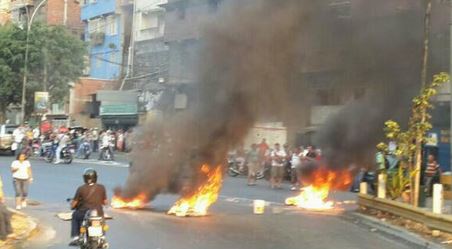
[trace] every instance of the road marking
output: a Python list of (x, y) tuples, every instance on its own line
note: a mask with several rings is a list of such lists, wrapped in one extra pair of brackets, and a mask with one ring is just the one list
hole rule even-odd
[[(222, 195), (218, 195), (221, 200), (227, 201), (225, 202), (241, 203), (245, 202), (249, 204), (253, 203), (255, 199), (246, 198), (240, 197), (234, 197)], [(269, 205), (278, 206), (285, 206), (285, 204), (277, 202), (266, 201), (266, 205), (269, 206)]]
[(130, 164), (126, 163), (122, 163), (114, 161), (101, 161), (94, 159), (88, 159), (84, 160), (80, 159), (74, 159), (75, 164), (76, 163), (85, 164), (93, 164), (107, 166), (124, 168), (128, 168)]

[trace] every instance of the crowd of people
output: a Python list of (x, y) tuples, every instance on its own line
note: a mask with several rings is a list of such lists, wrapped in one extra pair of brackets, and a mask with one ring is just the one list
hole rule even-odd
[(61, 151), (71, 144), (75, 149), (76, 153), (75, 157), (81, 157), (81, 153), (84, 146), (89, 146), (90, 152), (99, 152), (99, 159), (102, 159), (102, 155), (107, 149), (110, 153), (112, 161), (113, 159), (113, 151), (126, 152), (130, 152), (132, 143), (131, 137), (132, 130), (101, 130), (97, 128), (86, 129), (81, 127), (69, 128), (63, 126), (56, 128), (44, 130), (38, 127), (32, 127), (27, 124), (17, 127), (13, 132), (13, 141), (12, 150), (16, 156), (22, 152), (28, 156), (36, 155), (37, 154), (42, 156), (45, 150), (44, 145), (49, 143), (54, 145), (55, 160), (55, 164), (61, 163)]
[(237, 164), (239, 168), (246, 168), (248, 172), (248, 185), (252, 186), (256, 184), (256, 179), (258, 175), (268, 175), (271, 188), (282, 188), (282, 181), (286, 178), (290, 180), (291, 184), (291, 190), (298, 190), (303, 181), (302, 173), (304, 168), (307, 168), (315, 166), (316, 162), (321, 160), (321, 150), (317, 149), (313, 146), (309, 146), (305, 147), (301, 146), (297, 147), (290, 147), (286, 144), (282, 145), (276, 142), (271, 148), (265, 138), (259, 143), (253, 143), (247, 151), (242, 145), (235, 151), (230, 153), (230, 165), (232, 160), (232, 162)]

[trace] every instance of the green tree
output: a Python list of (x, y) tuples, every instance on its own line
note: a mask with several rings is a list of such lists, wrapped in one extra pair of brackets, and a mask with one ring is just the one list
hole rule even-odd
[(73, 35), (63, 26), (50, 26), (40, 23), (34, 23), (30, 32), (29, 55), (29, 81), (27, 84), (27, 114), (31, 113), (33, 109), (33, 93), (36, 91), (49, 91), (51, 103), (63, 103), (69, 92), (70, 87), (69, 82), (75, 82), (82, 75), (84, 67), (84, 57), (87, 52), (86, 45), (80, 38)]
[(411, 200), (415, 206), (417, 204), (415, 195), (416, 183), (420, 170), (420, 164), (419, 151), (426, 139), (426, 134), (432, 127), (430, 122), (431, 116), (427, 113), (433, 107), (430, 102), (433, 96), (437, 94), (438, 87), (444, 83), (449, 81), (449, 76), (444, 72), (433, 77), (433, 82), (429, 85), (423, 88), (419, 96), (415, 97), (412, 102), (411, 116), (408, 123), (408, 129), (403, 131), (397, 122), (390, 120), (385, 123), (386, 138), (397, 143), (397, 147), (396, 154), (400, 161), (400, 169), (394, 175), (389, 176), (388, 189), (390, 196), (394, 199), (398, 198), (404, 191), (409, 189), (411, 193)]
[(0, 26), (0, 100), (0, 122), (4, 122), (6, 111), (9, 105), (19, 103), (21, 96), (21, 74), (23, 66), (24, 39), (25, 37), (23, 31), (15, 26), (9, 25), (7, 26)]
[[(34, 91), (47, 91), (49, 92), (52, 103), (63, 103), (69, 92), (70, 87), (69, 82), (75, 82), (81, 76), (84, 68), (84, 57), (87, 52), (85, 43), (71, 33), (63, 26), (50, 26), (40, 23), (34, 23), (30, 31), (29, 54), (29, 65), (26, 102), (26, 116), (33, 112), (34, 96)], [(10, 104), (20, 104), (25, 50), (26, 30), (20, 28), (14, 25), (10, 24), (5, 26), (0, 26), (0, 99), (0, 121), (3, 121), (7, 109)]]

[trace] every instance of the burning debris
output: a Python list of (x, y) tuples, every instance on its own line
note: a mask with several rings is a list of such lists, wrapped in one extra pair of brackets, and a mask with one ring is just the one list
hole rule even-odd
[(201, 168), (201, 174), (206, 177), (205, 183), (200, 186), (194, 193), (187, 197), (184, 197), (176, 202), (173, 206), (168, 212), (168, 214), (182, 217), (189, 216), (203, 216), (207, 215), (208, 208), (217, 200), (219, 192), (221, 188), (222, 180), (222, 167), (220, 166), (213, 168), (207, 165), (203, 165)]
[(141, 194), (136, 197), (131, 199), (124, 199), (116, 195), (112, 197), (111, 203), (111, 207), (115, 209), (121, 209), (125, 208), (132, 209), (139, 209), (144, 208), (146, 204), (148, 201), (147, 197), (145, 194)]
[(290, 197), (285, 200), (286, 205), (295, 206), (305, 209), (312, 210), (326, 210), (333, 209), (335, 204), (334, 201), (327, 200), (329, 195), (330, 191), (337, 189), (342, 189), (349, 186), (352, 182), (352, 177), (350, 171), (341, 171), (343, 172), (332, 171), (323, 167), (316, 170), (312, 175), (311, 180), (308, 186), (301, 189), (301, 193), (297, 196), (293, 197)]

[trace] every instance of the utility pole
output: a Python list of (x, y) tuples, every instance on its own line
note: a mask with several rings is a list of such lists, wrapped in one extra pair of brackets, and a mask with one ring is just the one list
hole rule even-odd
[(47, 0), (42, 0), (37, 6), (30, 17), (29, 12), (29, 11), (27, 6), (25, 6), (27, 14), (27, 22), (25, 51), (24, 62), (23, 82), (22, 87), (21, 109), (21, 121), (23, 124), (25, 120), (25, 116), (26, 94), (26, 88), (28, 77), (28, 73), (29, 41), (29, 36), (31, 28), (34, 18), (38, 11), (43, 5)]
[[(429, 43), (431, 24), (431, 20), (432, 0), (426, 0), (425, 14), (424, 21), (424, 42), (422, 62), (421, 75), (421, 93), (427, 84), (427, 74), (429, 54)], [(414, 181), (414, 189), (412, 189), (412, 205), (418, 208), (419, 204), (420, 182), (422, 166), (422, 158), (423, 136), (425, 135), (418, 132), (420, 134), (416, 134), (416, 140), (415, 144), (416, 146), (414, 168), (415, 172)], [(421, 112), (421, 123), (425, 123), (427, 115), (427, 110), (425, 107)]]

